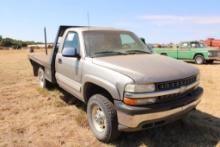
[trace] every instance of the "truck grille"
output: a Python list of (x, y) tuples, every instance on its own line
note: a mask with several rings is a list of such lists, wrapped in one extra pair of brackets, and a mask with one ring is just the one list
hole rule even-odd
[(155, 84), (156, 88), (156, 91), (162, 91), (175, 89), (179, 88), (183, 86), (187, 86), (192, 84), (192, 83), (196, 82), (196, 76), (193, 76), (183, 79), (171, 81), (157, 83)]
[(185, 96), (189, 94), (194, 90), (192, 89), (191, 89), (187, 91), (181, 94), (181, 93), (172, 94), (168, 95), (160, 96), (158, 97), (156, 103), (162, 103), (176, 100), (180, 99), (180, 98)]
[(218, 57), (220, 54), (220, 52), (218, 51), (208, 51), (211, 53), (210, 57)]

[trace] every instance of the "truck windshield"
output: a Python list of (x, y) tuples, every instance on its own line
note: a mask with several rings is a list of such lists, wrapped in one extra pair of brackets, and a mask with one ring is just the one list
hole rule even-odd
[(126, 31), (119, 31), (93, 30), (84, 31), (84, 35), (85, 47), (87, 55), (91, 57), (111, 56), (116, 55), (138, 54), (143, 54), (150, 53), (150, 52), (146, 45), (140, 41), (138, 37), (136, 37), (133, 33)]
[(205, 44), (204, 44), (200, 42), (192, 42), (190, 43), (192, 48), (202, 48), (206, 47)]

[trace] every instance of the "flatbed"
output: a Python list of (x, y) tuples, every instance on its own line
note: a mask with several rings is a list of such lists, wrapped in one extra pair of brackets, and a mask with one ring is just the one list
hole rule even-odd
[(51, 55), (52, 54), (47, 54), (47, 55), (44, 53), (30, 53), (29, 55), (29, 59), (32, 60), (33, 60), (41, 64), (42, 65), (47, 65), (49, 63), (49, 59)]

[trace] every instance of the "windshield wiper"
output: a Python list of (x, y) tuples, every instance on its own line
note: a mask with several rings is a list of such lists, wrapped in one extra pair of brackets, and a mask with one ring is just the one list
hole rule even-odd
[(125, 52), (131, 54), (144, 53), (149, 54), (151, 53), (143, 50), (129, 50)]
[(114, 54), (121, 55), (125, 55), (127, 54), (122, 52), (116, 51), (102, 51), (98, 52), (95, 52), (96, 55), (105, 54)]

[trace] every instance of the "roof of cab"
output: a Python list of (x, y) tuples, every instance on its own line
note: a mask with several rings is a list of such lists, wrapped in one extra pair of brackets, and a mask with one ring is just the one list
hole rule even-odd
[(71, 26), (61, 25), (59, 28), (58, 32), (57, 37), (63, 36), (63, 35), (66, 30), (71, 31), (82, 31), (80, 32), (87, 31), (102, 30), (117, 31), (128, 31), (126, 30), (113, 28), (111, 27), (105, 27), (89, 26)]
[(121, 29), (110, 27), (104, 27), (90, 26), (84, 26), (80, 27), (73, 27), (67, 28), (72, 30), (87, 31), (101, 30), (105, 30), (120, 31), (128, 31), (126, 30)]

